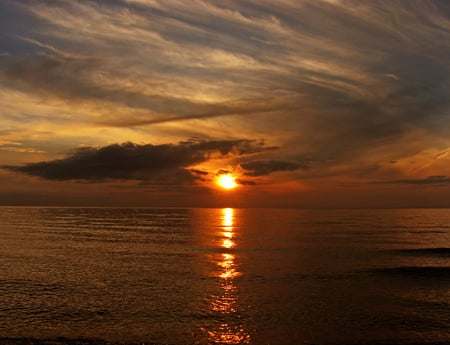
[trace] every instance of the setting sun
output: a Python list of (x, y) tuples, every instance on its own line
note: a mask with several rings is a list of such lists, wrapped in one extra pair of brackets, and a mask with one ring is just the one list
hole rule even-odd
[(237, 185), (237, 184), (234, 177), (230, 175), (220, 175), (217, 180), (217, 184), (221, 187), (225, 189), (232, 189), (236, 187)]

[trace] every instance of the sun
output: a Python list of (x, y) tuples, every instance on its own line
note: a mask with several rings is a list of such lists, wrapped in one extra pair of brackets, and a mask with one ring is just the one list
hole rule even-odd
[(235, 178), (231, 175), (221, 175), (217, 178), (216, 182), (221, 188), (228, 189), (232, 189), (236, 187), (237, 187), (238, 184), (236, 183)]

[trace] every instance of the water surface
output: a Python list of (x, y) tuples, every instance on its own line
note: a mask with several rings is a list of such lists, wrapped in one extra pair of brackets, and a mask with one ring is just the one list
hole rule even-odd
[(34, 208), (2, 207), (0, 211), (0, 339), (2, 343), (76, 343), (103, 343), (108, 342), (170, 344), (391, 344), (444, 343), (450, 339), (450, 209), (408, 210), (320, 210), (234, 209)]

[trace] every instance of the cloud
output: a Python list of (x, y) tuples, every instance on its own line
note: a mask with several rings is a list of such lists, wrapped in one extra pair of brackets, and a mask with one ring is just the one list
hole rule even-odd
[(308, 165), (296, 162), (273, 160), (257, 160), (253, 161), (239, 164), (245, 170), (244, 175), (249, 176), (263, 176), (268, 175), (274, 172), (281, 171), (294, 171), (300, 169), (308, 169)]
[[(87, 57), (53, 53), (24, 57), (10, 56), (0, 60), (0, 78), (7, 80), (9, 87), (25, 91), (47, 99), (63, 100), (77, 106), (81, 103), (90, 107), (93, 114), (98, 107), (106, 107), (111, 112), (102, 116), (90, 114), (91, 122), (99, 123), (104, 125), (121, 127), (153, 124), (191, 119), (198, 119), (222, 116), (264, 113), (287, 108), (287, 104), (271, 97), (257, 98), (236, 98), (226, 101), (207, 102), (190, 98), (149, 87), (154, 83), (167, 81), (157, 79), (149, 81), (149, 85), (137, 85), (135, 81), (131, 82), (126, 79), (116, 80), (108, 75), (113, 67), (109, 59), (101, 57)], [(122, 113), (115, 110), (118, 105), (122, 108)], [(123, 116), (124, 111), (128, 111), (128, 116)]]
[(450, 184), (450, 177), (446, 176), (434, 175), (436, 176), (428, 176), (427, 178), (419, 179), (405, 179), (386, 181), (379, 181), (373, 183), (380, 184), (400, 184), (421, 185), (446, 185)]
[(198, 170), (191, 170), (187, 168), (212, 159), (223, 159), (233, 156), (242, 156), (267, 151), (263, 141), (247, 140), (212, 141), (190, 140), (178, 144), (140, 145), (131, 143), (115, 144), (99, 148), (91, 147), (86, 147), (73, 150), (66, 158), (35, 163), (30, 163), (20, 166), (2, 166), (7, 170), (19, 172), (51, 180), (72, 180), (97, 182), (111, 179), (124, 180), (149, 180), (164, 184), (177, 184), (190, 183), (201, 175), (205, 176), (206, 172)]
[(245, 185), (255, 185), (257, 184), (256, 181), (250, 180), (241, 179), (237, 179), (236, 181), (238, 184)]
[[(66, 138), (97, 129), (96, 135), (107, 126), (124, 132), (115, 142), (128, 140), (137, 126), (145, 139), (150, 135), (164, 142), (173, 142), (192, 135), (213, 136), (223, 138), (246, 137), (268, 137), (284, 150), (263, 157), (270, 163), (258, 163), (246, 173), (257, 176), (296, 168), (289, 158), (303, 163), (305, 157), (318, 163), (304, 175), (330, 177), (341, 172), (359, 179), (361, 165), (373, 166), (388, 161), (411, 162), (422, 153), (413, 166), (395, 165), (399, 176), (404, 176), (405, 171), (418, 171), (427, 159), (426, 153), (439, 151), (448, 146), (450, 111), (450, 69), (447, 61), (450, 53), (450, 5), (444, 1), (350, 1), (286, 1), (250, 0), (221, 2), (205, 0), (180, 1), (176, 0), (156, 1), (139, 0), (38, 2), (26, 0), (19, 3), (10, 1), (0, 4), (5, 20), (0, 20), (3, 35), (0, 40), (5, 51), (0, 57), (0, 76), (2, 83), (0, 94), (0, 121), (11, 128), (28, 127), (31, 139), (35, 128), (48, 129), (64, 118), (79, 125)], [(93, 135), (87, 140), (73, 138), (73, 146), (80, 142), (102, 145), (112, 139)], [(381, 172), (373, 171), (366, 179), (382, 179)], [(60, 128), (51, 128), (50, 132), (69, 132), (63, 123)], [(61, 141), (54, 140), (52, 152), (57, 152)], [(436, 169), (425, 175), (443, 174)], [(176, 134), (166, 141), (168, 131)], [(292, 166), (273, 163), (278, 160)]]
[(210, 175), (209, 174), (209, 172), (201, 170), (195, 169), (190, 169), (191, 172), (197, 175), (204, 176)]

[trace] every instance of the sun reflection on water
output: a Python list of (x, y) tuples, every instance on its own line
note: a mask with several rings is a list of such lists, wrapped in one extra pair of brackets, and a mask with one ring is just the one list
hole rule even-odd
[(225, 208), (223, 209), (222, 210), (223, 217), (222, 220), (222, 226), (227, 227), (233, 227), (234, 209), (230, 208)]
[(218, 268), (217, 275), (220, 279), (219, 284), (219, 290), (216, 296), (211, 296), (211, 310), (217, 313), (222, 321), (220, 325), (213, 330), (206, 330), (210, 342), (223, 344), (245, 344), (250, 342), (250, 336), (245, 330), (243, 326), (240, 322), (236, 322), (236, 315), (239, 311), (238, 291), (234, 279), (240, 275), (236, 262), (236, 255), (229, 251), (236, 247), (236, 243), (232, 239), (234, 236), (234, 209), (230, 208), (221, 209), (222, 213), (221, 218), (221, 239), (219, 246), (224, 250), (218, 257), (216, 261)]

